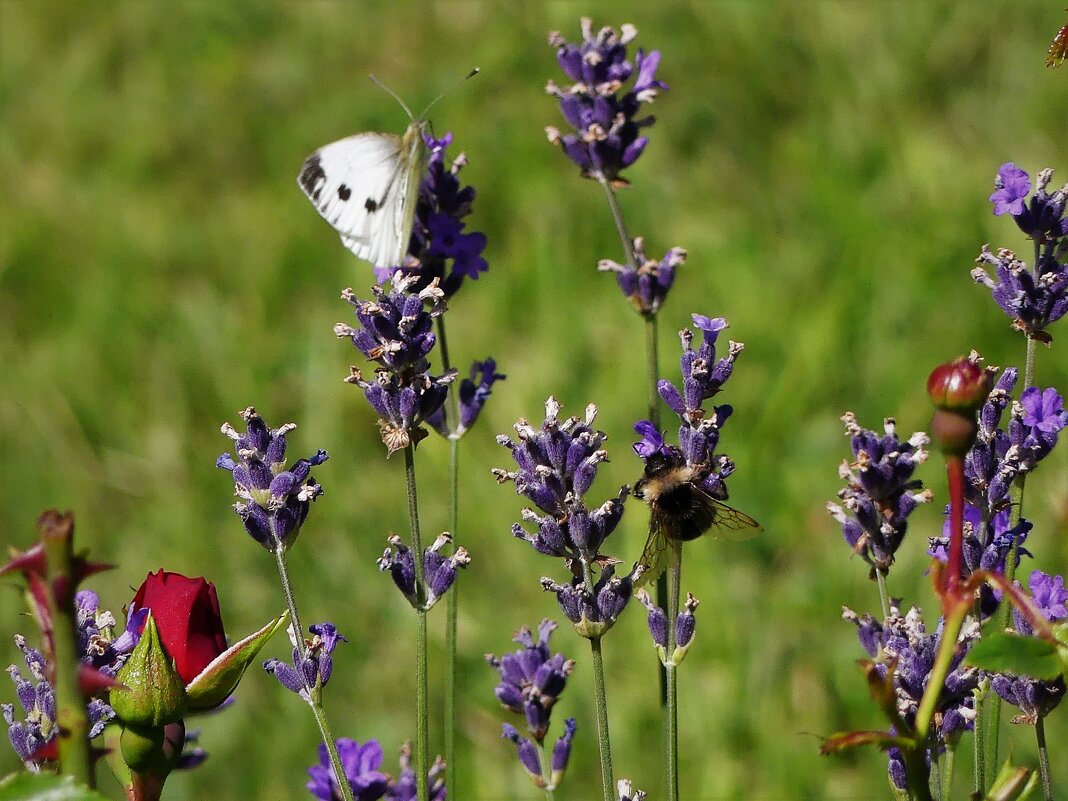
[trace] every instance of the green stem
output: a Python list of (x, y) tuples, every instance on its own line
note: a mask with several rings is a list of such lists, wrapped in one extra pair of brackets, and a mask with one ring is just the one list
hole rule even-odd
[(924, 751), (920, 749), (906, 749), (901, 752), (905, 763), (909, 796), (911, 801), (933, 801), (930, 790), (930, 776), (925, 762)]
[(947, 801), (945, 794), (943, 771), (944, 767), (937, 753), (933, 753), (931, 761), (931, 770), (933, 777), (933, 793), (934, 801)]
[(942, 797), (948, 801), (952, 796), (953, 776), (955, 763), (956, 745), (948, 745), (944, 757), (941, 778), (941, 787)]
[(604, 190), (624, 252), (627, 264), (636, 270), (638, 266), (634, 254), (633, 241), (627, 230), (621, 209), (616, 195), (608, 180), (602, 175), (598, 174), (598, 180)]
[(590, 638), (594, 674), (598, 737), (603, 797), (604, 801), (614, 801), (614, 782), (609, 731), (609, 726), (601, 643), (600, 637)]
[(890, 610), (889, 597), (887, 585), (887, 577), (885, 572), (879, 568), (875, 568), (876, 579), (880, 598), (881, 608), (884, 620), (890, 616)]
[(1036, 737), (1039, 755), (1039, 767), (1045, 801), (1052, 801), (1053, 797), (1053, 791), (1050, 770), (1049, 756), (1047, 747), (1044, 726), (1044, 715), (1038, 715), (1035, 725)]
[[(315, 688), (305, 685), (307, 700), (317, 724), (323, 743), (326, 748), (335, 777), (344, 801), (354, 801), (351, 785), (348, 781), (322, 703), (319, 691)], [(274, 551), (280, 580), (289, 610), (291, 624), (297, 647), (303, 659), (307, 648), (304, 638), (303, 631), (285, 559), (287, 551), (280, 544)]]
[(424, 552), (421, 543), (414, 460), (414, 445), (410, 444), (404, 448), (411, 545), (416, 576), (415, 589), (417, 620), (416, 665), (416, 744), (415, 763), (418, 801), (429, 801), (428, 774), (429, 770), (428, 703), (427, 653), (428, 649), (427, 631)]
[(947, 609), (943, 626), (943, 630), (935, 662), (928, 679), (927, 684), (916, 715), (915, 726), (917, 740), (922, 743), (926, 742), (933, 716), (956, 650), (958, 637), (965, 617), (971, 604), (962, 602), (958, 599)]
[(648, 388), (648, 413), (649, 419), (658, 430), (660, 425), (660, 408), (658, 388), (659, 373), (658, 356), (658, 328), (656, 315), (645, 315), (645, 326), (646, 359)]
[(551, 764), (551, 760), (546, 748), (544, 741), (534, 741), (539, 753), (539, 759), (542, 769), (542, 776), (544, 781), (544, 785), (543, 789), (546, 801), (554, 801), (554, 788), (551, 782), (551, 777), (552, 771)]
[[(444, 746), (446, 766), (446, 786), (453, 793), (457, 793), (455, 743), (456, 729), (457, 622), (458, 612), (459, 582), (455, 582), (447, 594), (446, 601), (444, 731)], [(455, 384), (450, 388), (451, 422), (446, 414), (446, 426), (449, 431), (449, 530), (455, 539), (458, 535), (458, 488), (459, 436), (454, 432), (459, 425), (459, 395)], [(446, 373), (451, 369), (445, 324), (445, 315), (437, 317), (438, 337), (443, 369)]]
[(992, 701), (986, 690), (990, 682), (985, 678), (980, 686), (981, 690), (980, 694), (976, 696), (976, 717), (974, 726), (973, 759), (973, 788), (980, 797), (985, 796), (986, 780), (986, 738)]
[[(39, 537), (46, 556), (45, 588), (38, 594), (48, 596), (52, 620), (51, 645), (56, 674), (53, 688), (56, 706), (57, 740), (60, 772), (73, 777), (75, 782), (95, 788), (95, 778), (88, 737), (89, 726), (86, 699), (79, 688), (78, 675), (81, 667), (74, 607), (74, 593), (77, 585), (73, 549), (74, 521), (72, 515), (49, 511), (42, 514), (37, 521)], [(30, 581), (41, 581), (38, 573)]]
[(678, 616), (681, 582), (681, 571), (682, 543), (676, 540), (669, 540), (671, 550), (670, 575), (667, 610), (668, 633), (667, 662), (666, 668), (667, 690), (665, 741), (666, 801), (678, 801), (678, 727), (677, 666), (673, 664), (673, 656), (676, 646), (676, 623)]

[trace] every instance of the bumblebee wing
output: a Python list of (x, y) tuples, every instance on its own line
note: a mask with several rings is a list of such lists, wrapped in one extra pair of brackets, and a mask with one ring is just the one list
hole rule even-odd
[(736, 541), (748, 540), (763, 531), (762, 526), (754, 519), (748, 515), (706, 494), (707, 501), (711, 503), (714, 512), (712, 525), (709, 530), (709, 534), (714, 537)]
[(662, 526), (651, 518), (649, 534), (641, 555), (638, 561), (648, 568), (637, 581), (636, 588), (649, 582), (654, 581), (663, 573), (667, 566), (669, 549), (667, 538)]

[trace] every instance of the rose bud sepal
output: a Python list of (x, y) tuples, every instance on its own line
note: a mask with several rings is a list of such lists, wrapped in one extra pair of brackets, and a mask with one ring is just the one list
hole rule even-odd
[(111, 723), (105, 729), (103, 734), (106, 747), (106, 757), (111, 771), (123, 788), (128, 801), (159, 801), (165, 782), (170, 773), (178, 764), (185, 741), (185, 725), (182, 720), (160, 727), (123, 726), (119, 723)]
[(111, 691), (109, 701), (118, 719), (125, 724), (140, 727), (159, 727), (182, 719), (186, 713), (188, 704), (184, 682), (177, 672), (174, 661), (164, 646), (151, 612), (147, 617), (138, 643), (115, 678), (122, 686)]
[(233, 693), (244, 673), (263, 647), (278, 631), (286, 626), (288, 619), (287, 611), (258, 630), (231, 646), (212, 661), (185, 687), (189, 711), (196, 712), (213, 709), (223, 702)]

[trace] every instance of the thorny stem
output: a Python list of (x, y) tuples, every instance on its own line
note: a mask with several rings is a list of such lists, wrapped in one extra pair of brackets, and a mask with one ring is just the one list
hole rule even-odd
[(673, 657), (676, 646), (676, 624), (680, 599), (682, 543), (676, 540), (669, 540), (671, 550), (670, 573), (670, 584), (668, 594), (667, 617), (668, 625), (667, 648), (668, 662), (666, 666), (667, 688), (665, 746), (666, 786), (667, 790), (666, 801), (678, 801), (678, 727), (677, 666), (673, 664)]
[[(307, 700), (315, 719), (328, 754), (333, 772), (344, 801), (354, 801), (351, 785), (348, 781), (319, 694), (306, 684)], [(302, 658), (306, 656), (307, 647), (304, 639), (302, 627), (286, 563), (286, 549), (279, 543), (274, 550), (279, 576), (290, 614), (290, 622), (297, 648)]]
[[(444, 745), (446, 768), (446, 786), (456, 793), (456, 761), (455, 757), (457, 644), (458, 596), (459, 587), (457, 582), (447, 594), (446, 603), (444, 733)], [(449, 530), (455, 538), (458, 534), (458, 495), (459, 437), (454, 433), (459, 424), (459, 394), (455, 384), (450, 389), (451, 409), (452, 415), (446, 414), (446, 428), (451, 432), (449, 438)], [(451, 368), (443, 314), (437, 318), (438, 336), (444, 372), (448, 373)]]
[(416, 743), (415, 763), (418, 801), (429, 801), (428, 775), (429, 771), (428, 701), (427, 655), (428, 647), (427, 632), (424, 552), (421, 543), (414, 459), (414, 445), (410, 444), (404, 448), (411, 545), (416, 576), (415, 587), (417, 620), (416, 667)]
[(1050, 771), (1049, 759), (1044, 728), (1044, 716), (1040, 714), (1037, 718), (1035, 724), (1036, 738), (1039, 755), (1039, 767), (1045, 801), (1053, 801), (1053, 792)]

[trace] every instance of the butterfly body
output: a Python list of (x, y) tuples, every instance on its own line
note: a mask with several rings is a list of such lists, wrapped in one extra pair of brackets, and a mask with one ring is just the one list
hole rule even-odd
[(728, 538), (749, 538), (762, 529), (754, 519), (709, 494), (699, 483), (708, 475), (704, 469), (687, 464), (680, 453), (660, 453), (652, 454), (647, 460), (644, 474), (634, 487), (634, 495), (650, 505), (649, 535), (638, 563), (649, 567), (639, 583), (645, 583), (656, 578), (666, 567), (666, 558), (670, 545), (695, 540), (707, 533)]
[(392, 267), (401, 265), (407, 252), (415, 215), (420, 183), (426, 170), (429, 153), (423, 137), (429, 127), (425, 120), (413, 120), (403, 135), (371, 132), (357, 134), (321, 147), (306, 159), (298, 175), (298, 184), (325, 220), (337, 231), (345, 245), (358, 257), (377, 267)]

